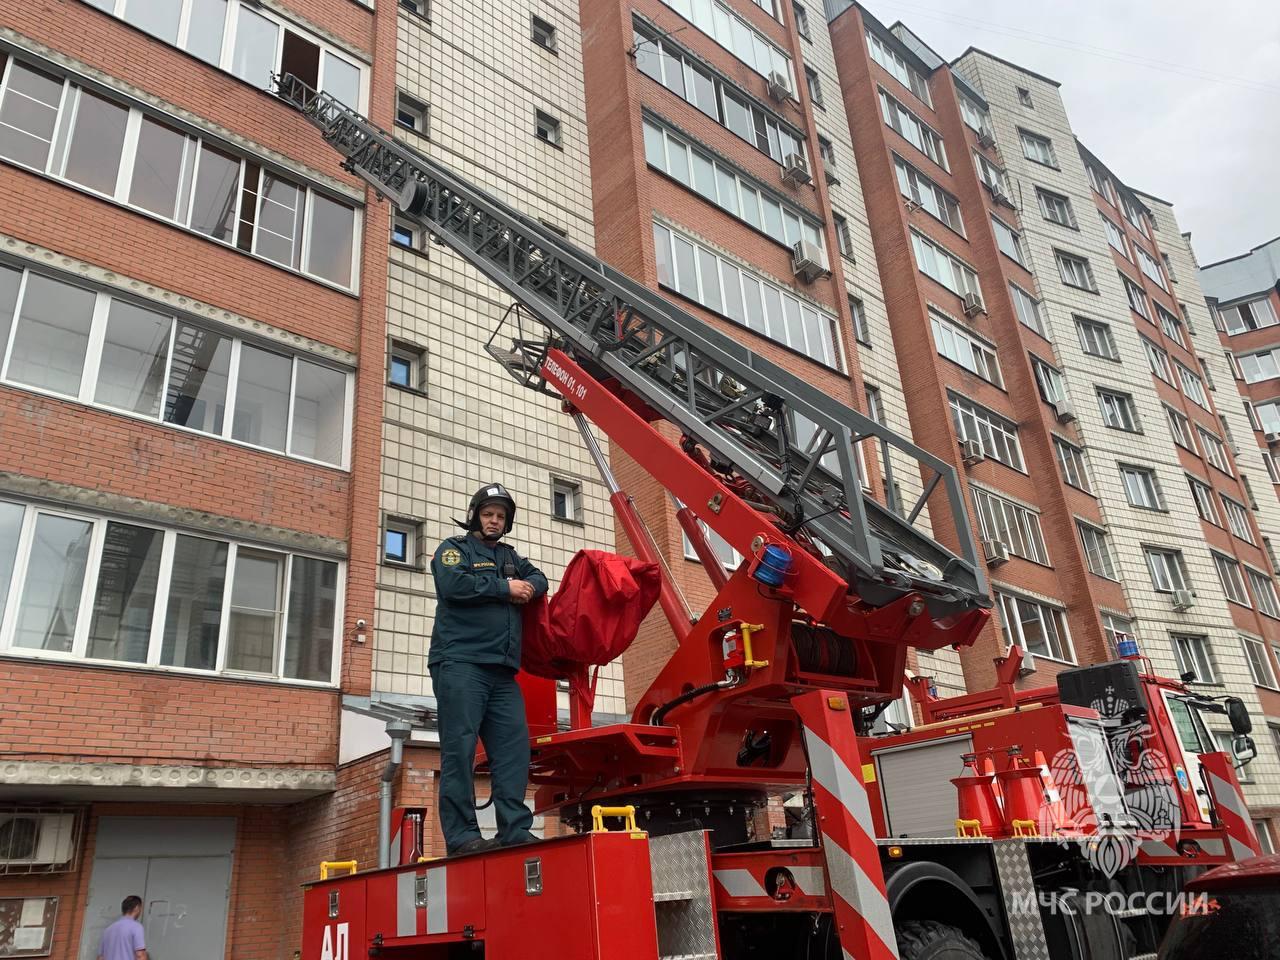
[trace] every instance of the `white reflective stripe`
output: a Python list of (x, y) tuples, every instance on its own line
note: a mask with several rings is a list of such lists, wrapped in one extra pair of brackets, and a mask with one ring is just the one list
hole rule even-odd
[(431, 868), (426, 872), (427, 882), (427, 933), (431, 934), (448, 932), (448, 907), (447, 900), (446, 867)]
[(1141, 852), (1149, 856), (1168, 857), (1178, 856), (1173, 847), (1161, 841), (1155, 840), (1146, 840), (1141, 843)]
[(803, 867), (797, 866), (788, 868), (794, 879), (797, 887), (802, 894), (809, 896), (819, 896), (825, 893), (824, 871), (817, 867)]
[[(832, 836), (823, 833), (823, 850), (831, 889), (858, 914), (893, 956), (897, 956), (896, 937), (886, 896), (852, 855), (843, 849)], [(805, 737), (813, 779), (840, 802), (854, 821), (852, 828), (872, 837), (874, 828), (866, 791), (860, 779), (855, 778), (845, 763), (821, 737), (806, 728)]]
[(1242, 798), (1237, 791), (1231, 784), (1212, 772), (1208, 772), (1209, 785), (1215, 801), (1222, 806), (1230, 810), (1248, 824), (1250, 821), (1249, 814)]
[(1232, 855), (1235, 860), (1242, 860), (1251, 858), (1257, 855), (1254, 850), (1231, 835), (1229, 833), (1227, 838), (1230, 844), (1232, 851)]
[(1225, 852), (1225, 845), (1223, 841), (1219, 839), (1207, 838), (1196, 841), (1204, 852), (1212, 856), (1222, 856)]
[(713, 871), (715, 879), (730, 897), (765, 897), (766, 893), (763, 887), (747, 869), (723, 869)]
[(409, 870), (398, 874), (396, 879), (397, 891), (396, 901), (397, 905), (396, 914), (396, 935), (401, 937), (408, 936), (413, 936), (417, 934), (417, 909), (415, 899), (415, 880), (421, 875)]

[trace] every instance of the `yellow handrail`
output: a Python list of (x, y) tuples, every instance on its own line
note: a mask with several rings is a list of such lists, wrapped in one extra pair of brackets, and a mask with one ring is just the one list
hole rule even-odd
[(957, 838), (964, 838), (968, 837), (979, 838), (983, 838), (982, 826), (981, 821), (976, 819), (957, 819), (955, 822)]
[(357, 869), (357, 860), (344, 860), (342, 861), (322, 861), (320, 865), (320, 880), (327, 880), (329, 877), (329, 871), (335, 869), (345, 869), (348, 874), (355, 873)]
[(614, 807), (598, 805), (594, 805), (591, 810), (593, 823), (592, 832), (608, 832), (608, 828), (603, 824), (604, 817), (625, 817), (625, 831), (634, 833), (638, 831), (635, 818), (635, 805), (619, 806)]
[(764, 631), (764, 624), (751, 624), (743, 623), (740, 628), (743, 641), (743, 650), (745, 661), (745, 667), (752, 669), (768, 666), (769, 660), (758, 661), (753, 658), (752, 645), (752, 638), (754, 633)]
[(1011, 823), (1014, 837), (1035, 837), (1039, 836), (1038, 826), (1035, 820), (1012, 819)]

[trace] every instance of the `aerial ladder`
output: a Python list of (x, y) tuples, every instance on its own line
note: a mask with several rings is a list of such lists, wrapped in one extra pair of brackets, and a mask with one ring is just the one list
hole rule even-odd
[[(286, 75), (277, 80), (277, 96), (297, 109), (343, 158), (342, 165), (511, 296), (516, 304), (486, 349), (519, 383), (563, 399), (603, 477), (620, 523), (641, 559), (663, 561), (628, 494), (620, 489), (589, 425), (594, 425), (671, 493), (682, 526), (718, 593), (704, 613), (692, 617), (667, 571), (659, 600), (677, 646), (626, 722), (592, 727), (589, 704), (575, 703), (570, 729), (534, 737), (531, 773), (537, 805), (573, 832), (538, 844), (333, 878), (311, 886), (305, 898), (303, 957), (451, 957), (464, 947), (492, 957), (725, 958), (789, 956), (875, 960), (954, 947), (956, 957), (1003, 956), (1012, 925), (976, 916), (980, 929), (921, 920), (895, 930), (871, 805), (874, 774), (860, 752), (859, 737), (902, 690), (907, 650), (968, 646), (988, 621), (991, 603), (956, 475), (950, 465), (750, 349), (382, 130), (332, 97)], [(784, 794), (800, 799), (804, 825), (795, 838), (778, 838), (761, 825), (771, 804)], [(887, 502), (871, 497), (859, 467), (858, 444), (877, 447)], [(916, 464), (923, 490), (912, 503), (898, 500), (894, 460)], [(704, 523), (746, 559), (727, 576), (702, 530)], [(921, 525), (929, 501), (933, 526), (946, 523), (950, 551)], [(1010, 869), (1029, 884), (1025, 854)], [(665, 421), (681, 434), (673, 443), (656, 426)]]

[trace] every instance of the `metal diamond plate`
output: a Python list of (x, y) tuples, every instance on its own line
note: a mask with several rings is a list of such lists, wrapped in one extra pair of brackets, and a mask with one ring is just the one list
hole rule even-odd
[[(1050, 954), (1036, 896), (1036, 889), (1031, 872), (1026, 844), (1020, 840), (1003, 840), (992, 843), (1003, 901), (1016, 957), (1020, 960), (1050, 960)], [(1033, 909), (1026, 909), (1029, 903)]]
[(649, 845), (660, 957), (664, 960), (718, 960), (716, 925), (706, 834), (702, 830), (649, 838)]

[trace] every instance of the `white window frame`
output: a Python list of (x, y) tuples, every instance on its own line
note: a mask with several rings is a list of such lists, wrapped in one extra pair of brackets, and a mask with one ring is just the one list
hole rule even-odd
[(1057, 169), (1058, 163), (1051, 139), (1024, 129), (1019, 128), (1019, 134), (1023, 154), (1025, 158), (1039, 164)]
[(1184, 348), (1188, 347), (1182, 321), (1170, 311), (1157, 302), (1153, 301), (1160, 327), (1168, 338)]
[(1025, 462), (1021, 449), (1016, 425), (993, 411), (956, 394), (949, 392), (948, 397), (954, 425), (960, 439), (972, 439), (978, 442), (985, 456), (1020, 472), (1026, 473)]
[[(332, 688), (340, 681), (347, 562), (339, 559), (244, 543), (244, 548), (283, 557), (277, 649), (272, 674), (236, 672), (225, 667), (230, 640), (230, 612), (239, 542), (197, 530), (170, 528), (135, 518), (101, 515), (5, 498), (25, 509), (3, 618), (0, 622), (0, 654), (34, 660), (103, 664), (119, 668), (285, 684)], [(143, 662), (89, 658), (87, 652), (107, 527), (109, 523), (152, 529), (162, 533), (161, 551), (147, 655)], [(90, 539), (71, 650), (65, 653), (13, 645), (23, 592), (29, 571), (32, 548), (38, 516), (51, 516), (90, 524)], [(187, 536), (227, 544), (228, 551), (220, 617), (217, 660), (213, 670), (160, 664), (177, 536)], [(337, 573), (330, 677), (326, 680), (284, 678), (292, 566), (295, 557), (334, 563)]]
[(1135, 404), (1131, 395), (1107, 388), (1097, 388), (1097, 394), (1104, 425), (1111, 428), (1133, 433), (1141, 433), (1142, 431)]
[(1084, 450), (1055, 434), (1053, 440), (1056, 460), (1063, 480), (1069, 485), (1092, 495), (1091, 485), (1087, 471), (1087, 462)]
[[(583, 490), (580, 482), (560, 477), (552, 476), (551, 483), (550, 516), (554, 519), (571, 523), (579, 524), (583, 523)], [(556, 512), (556, 501), (558, 493), (563, 495), (567, 508), (567, 515), (563, 516)]]
[(1256, 544), (1249, 523), (1249, 512), (1245, 505), (1219, 491), (1218, 495), (1222, 503), (1223, 513), (1227, 520), (1227, 527), (1235, 537), (1249, 544)]
[(1131, 309), (1148, 321), (1152, 321), (1150, 302), (1144, 290), (1128, 277), (1121, 272), (1120, 276)]
[[(1043, 219), (1074, 230), (1077, 225), (1070, 199), (1066, 196), (1037, 186), (1036, 190), (1038, 202)], [(1066, 219), (1060, 219), (1056, 214), (1060, 212)]]
[(1048, 339), (1043, 317), (1041, 311), (1041, 302), (1018, 284), (1010, 282), (1009, 286), (1011, 296), (1019, 322), (1044, 338)]
[(1163, 494), (1154, 468), (1122, 463), (1119, 466), (1122, 483), (1126, 493), (1126, 499), (1130, 505), (1142, 509), (1162, 511), (1166, 509)]
[(994, 345), (968, 330), (963, 326), (930, 306), (928, 310), (936, 352), (997, 387), (1003, 388), (1004, 384), (996, 349)]
[(1077, 289), (1093, 292), (1098, 292), (1091, 265), (1086, 257), (1064, 251), (1056, 248), (1054, 252), (1060, 278), (1064, 285)]
[(1110, 324), (1075, 314), (1074, 318), (1082, 350), (1085, 354), (1119, 362), (1120, 356)]
[[(785, 77), (789, 92), (795, 92), (792, 58), (779, 47), (726, 4), (718, 1), (690, 3), (690, 0), (660, 0), (663, 4), (683, 17), (749, 68), (766, 78), (774, 70)], [(743, 36), (749, 37), (750, 51), (743, 43)]]
[(1252, 608), (1245, 582), (1244, 575), (1237, 560), (1214, 551), (1210, 551), (1219, 580), (1227, 600), (1242, 606)]
[(1168, 283), (1158, 262), (1144, 249), (1140, 245), (1134, 244), (1134, 249), (1137, 255), (1138, 266), (1144, 275), (1163, 290), (1168, 292)]
[(1171, 386), (1175, 385), (1169, 356), (1166, 350), (1144, 337), (1140, 335), (1140, 339), (1152, 374)]
[(1180, 673), (1193, 672), (1196, 677), (1193, 683), (1216, 684), (1218, 680), (1215, 664), (1208, 636), (1200, 634), (1170, 633), (1170, 637)]
[(1231, 337), (1248, 332), (1280, 324), (1280, 319), (1268, 296), (1243, 300), (1227, 306), (1219, 305), (1217, 309), (1223, 330)]
[(1195, 424), (1195, 429), (1199, 437), (1200, 445), (1204, 453), (1204, 459), (1211, 465), (1230, 476), (1234, 476), (1228, 459), (1225, 445), (1219, 437), (1199, 424)]
[(949, 170), (944, 141), (940, 134), (889, 93), (882, 88), (878, 88), (880, 98), (882, 117), (886, 125), (922, 154), (945, 170)]
[[(382, 550), (384, 564), (404, 568), (417, 568), (419, 564), (419, 557), (421, 546), (421, 527), (418, 522), (403, 518), (388, 516), (384, 522)], [(405, 537), (405, 556), (403, 560), (392, 557), (386, 552), (386, 536), (387, 532), (397, 532)]]
[(1176, 590), (1191, 590), (1190, 584), (1182, 551), (1170, 548), (1146, 546), (1143, 551), (1155, 591), (1159, 593), (1171, 593)]
[(1022, 249), (1021, 234), (996, 216), (992, 215), (991, 220), (998, 250), (1021, 266), (1026, 267), (1025, 258)]
[[(1060, 663), (1075, 664), (1077, 661), (1064, 608), (1006, 590), (998, 589), (994, 592), (1005, 642), (1016, 645), (1038, 657), (1042, 657)], [(1026, 644), (1026, 637), (1016, 604), (1028, 604), (1036, 609), (1043, 634), (1049, 635), (1047, 623), (1051, 620), (1057, 639), (1057, 650), (1049, 643), (1051, 653), (1030, 650)]]
[(982, 296), (977, 273), (974, 269), (934, 241), (912, 229), (911, 234), (913, 252), (919, 271), (952, 292), (961, 297), (970, 292)]
[(1120, 227), (1104, 214), (1098, 213), (1104, 224), (1104, 229), (1109, 245), (1128, 261), (1133, 262), (1133, 256), (1130, 250), (1130, 242)]
[(1191, 420), (1181, 412), (1164, 403), (1167, 419), (1175, 444), (1189, 451), (1198, 455)]
[(1199, 478), (1187, 473), (1186, 475), (1198, 516), (1203, 520), (1219, 527), (1223, 527), (1212, 488)]
[(1077, 518), (1076, 523), (1088, 570), (1095, 575), (1114, 581), (1119, 581), (1109, 536), (1103, 528)]
[(1014, 555), (1046, 567), (1051, 566), (1041, 526), (1039, 512), (1014, 502), (990, 490), (971, 484), (975, 513), (978, 519), (980, 532), (983, 538), (1001, 540)]
[(1260, 613), (1273, 619), (1280, 619), (1280, 598), (1277, 594), (1274, 581), (1269, 575), (1246, 564), (1242, 564), (1251, 591), (1256, 601), (1256, 607)]
[(1135, 639), (1132, 620), (1109, 613), (1103, 613), (1102, 620), (1105, 635), (1110, 647), (1110, 651), (1113, 656), (1119, 656), (1119, 645), (1123, 639)]
[(1274, 669), (1270, 660), (1267, 643), (1260, 639), (1242, 634), (1240, 638), (1250, 672), (1255, 684), (1274, 690), (1278, 688)]
[(891, 48), (890, 43), (868, 28), (866, 36), (870, 58), (884, 69), (915, 96), (927, 106), (933, 106), (927, 80), (896, 51)]

